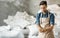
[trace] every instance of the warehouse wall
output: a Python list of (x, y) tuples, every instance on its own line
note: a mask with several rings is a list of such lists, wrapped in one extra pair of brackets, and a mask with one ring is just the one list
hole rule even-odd
[(25, 2), (28, 0), (12, 0), (14, 1), (10, 0), (5, 1), (7, 0), (0, 0), (0, 26), (5, 25), (7, 25), (2, 21), (8, 17), (8, 15), (15, 15), (17, 11), (27, 11), (28, 9), (27, 4), (28, 6), (28, 2)]
[[(41, 0), (29, 0), (29, 10), (31, 14), (36, 15), (36, 14), (39, 9), (39, 5), (40, 1), (43, 1)], [(45, 0), (49, 3), (47, 4), (60, 4), (60, 0)]]
[[(18, 11), (26, 11), (30, 14), (35, 16), (37, 12), (39, 9), (39, 5), (40, 1), (43, 1), (41, 0), (0, 0), (0, 27), (1, 25), (5, 25), (5, 23), (3, 21), (4, 18), (5, 20), (8, 16), (9, 15), (16, 15), (14, 14)], [(48, 4), (60, 4), (60, 0), (55, 1), (57, 0), (47, 0)]]

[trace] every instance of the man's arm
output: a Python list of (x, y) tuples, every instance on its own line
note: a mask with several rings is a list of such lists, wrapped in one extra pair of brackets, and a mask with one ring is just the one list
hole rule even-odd
[(41, 14), (37, 13), (36, 18), (36, 22), (35, 22), (37, 26), (37, 28), (40, 30), (38, 31), (42, 31), (42, 27), (40, 25), (40, 15)]
[(44, 29), (39, 25), (37, 25), (37, 27), (40, 32), (44, 32)]
[(49, 31), (53, 30), (55, 22), (55, 16), (52, 14), (51, 13), (50, 20), (50, 26), (45, 28), (47, 29), (45, 30)]
[(46, 31), (52, 31), (54, 27), (54, 25), (50, 25), (49, 27), (46, 27)]

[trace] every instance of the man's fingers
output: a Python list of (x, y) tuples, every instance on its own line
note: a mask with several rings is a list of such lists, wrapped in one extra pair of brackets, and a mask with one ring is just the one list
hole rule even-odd
[(42, 29), (40, 29), (40, 32), (46, 32)]

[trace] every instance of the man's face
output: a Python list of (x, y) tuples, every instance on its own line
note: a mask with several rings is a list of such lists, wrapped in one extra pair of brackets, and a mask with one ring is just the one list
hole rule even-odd
[(45, 5), (40, 5), (40, 9), (43, 13), (44, 12), (47, 10), (47, 6)]

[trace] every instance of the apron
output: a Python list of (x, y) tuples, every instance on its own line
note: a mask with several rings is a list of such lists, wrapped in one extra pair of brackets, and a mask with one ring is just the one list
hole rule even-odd
[[(41, 27), (45, 28), (49, 26), (50, 26), (49, 23), (50, 18), (50, 14), (48, 12), (48, 17), (46, 18), (43, 17), (42, 19), (42, 15), (41, 13), (40, 23)], [(51, 32), (39, 32), (38, 37), (39, 38), (54, 38), (54, 36), (53, 31), (49, 31)]]

